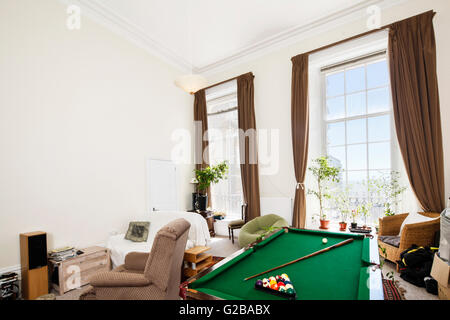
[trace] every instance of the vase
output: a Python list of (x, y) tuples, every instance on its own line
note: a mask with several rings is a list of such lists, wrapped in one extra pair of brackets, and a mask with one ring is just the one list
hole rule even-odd
[(198, 211), (206, 211), (208, 202), (208, 196), (205, 194), (196, 194), (195, 200), (194, 203), (194, 209)]
[(347, 228), (347, 223), (345, 222), (341, 222), (339, 223), (340, 227), (340, 231), (345, 231)]
[(320, 229), (328, 229), (329, 227), (329, 222), (331, 221), (327, 220), (324, 220), (320, 219)]

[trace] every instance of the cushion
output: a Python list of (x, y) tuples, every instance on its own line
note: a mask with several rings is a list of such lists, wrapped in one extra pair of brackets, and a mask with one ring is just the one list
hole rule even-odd
[(238, 220), (234, 220), (228, 223), (230, 224), (227, 224), (231, 227), (236, 226), (241, 226), (245, 224), (244, 220), (240, 219)]
[(383, 242), (384, 243), (391, 245), (398, 248), (400, 245), (400, 236), (379, 236), (379, 240)]
[(150, 222), (140, 222), (136, 221), (134, 222), (130, 222), (128, 230), (125, 236), (125, 239), (130, 240), (136, 242), (146, 242), (148, 237), (149, 232)]
[(403, 222), (401, 226), (400, 231), (398, 235), (399, 237), (401, 234), (403, 229), (406, 224), (410, 224), (421, 223), (431, 221), (439, 218), (439, 216), (435, 218), (431, 218), (420, 214), (416, 212), (417, 213), (410, 213)]

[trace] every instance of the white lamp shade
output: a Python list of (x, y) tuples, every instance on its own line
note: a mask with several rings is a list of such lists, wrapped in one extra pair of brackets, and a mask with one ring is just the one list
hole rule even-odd
[(190, 74), (191, 75), (187, 75), (179, 76), (175, 81), (176, 86), (180, 87), (180, 88), (189, 93), (194, 93), (207, 85), (207, 81), (204, 77), (200, 75)]

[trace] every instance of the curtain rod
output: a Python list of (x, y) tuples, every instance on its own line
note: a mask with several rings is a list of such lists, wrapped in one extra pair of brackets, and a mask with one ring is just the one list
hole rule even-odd
[(232, 78), (216, 83), (201, 89), (199, 90), (206, 90), (211, 88), (222, 84), (230, 81), (235, 80), (240, 77), (247, 74), (252, 74), (253, 76), (253, 73), (252, 72), (248, 72)]
[(379, 28), (368, 31), (339, 41), (320, 47), (301, 54), (295, 56), (291, 58), (291, 60), (295, 58), (296, 56), (305, 55), (310, 55), (315, 53), (329, 48), (335, 46), (339, 45), (343, 43), (363, 37), (371, 34), (377, 32), (381, 31), (385, 29), (389, 29), (390, 27), (396, 23), (403, 21), (420, 16), (427, 13), (432, 12), (435, 14), (437, 13), (432, 10), (430, 10), (420, 14), (392, 23), (383, 26)]

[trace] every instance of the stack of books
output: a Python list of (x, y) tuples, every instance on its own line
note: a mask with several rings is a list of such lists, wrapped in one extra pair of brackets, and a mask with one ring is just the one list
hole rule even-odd
[(63, 261), (70, 258), (77, 256), (76, 251), (74, 247), (65, 247), (61, 248), (52, 250), (49, 254), (49, 258), (57, 262)]

